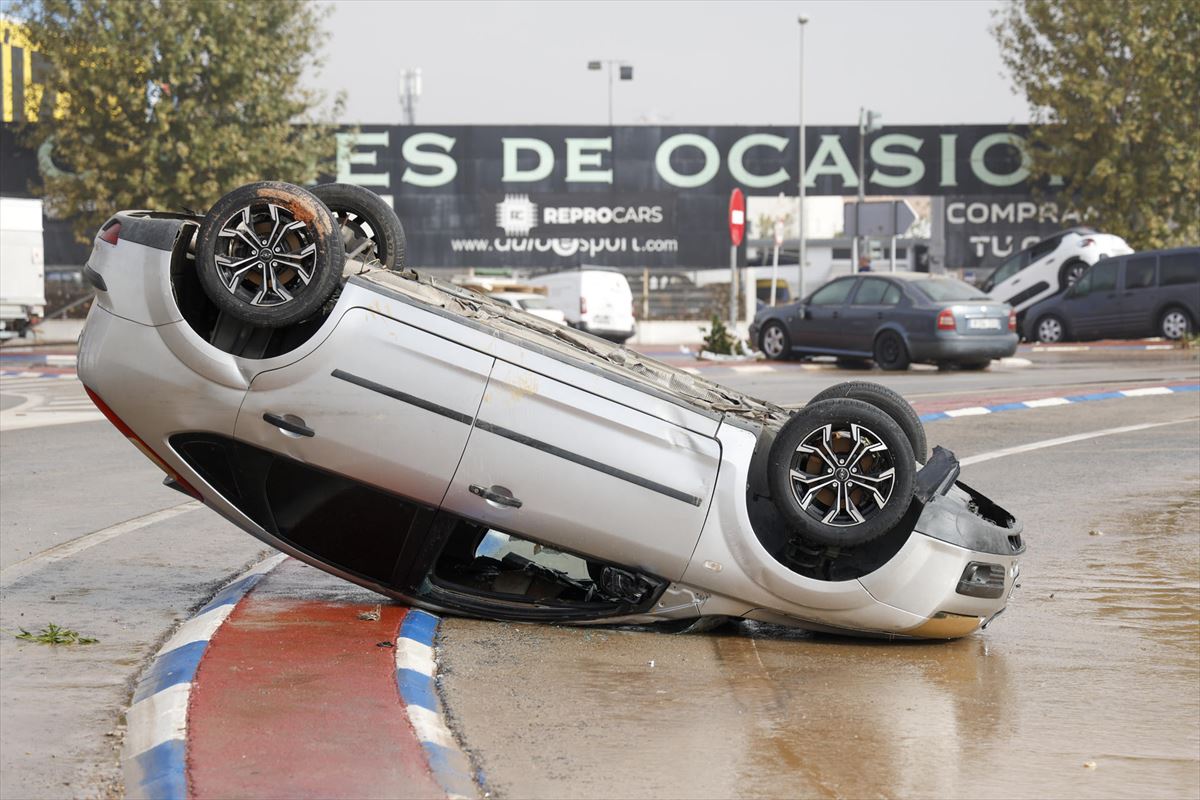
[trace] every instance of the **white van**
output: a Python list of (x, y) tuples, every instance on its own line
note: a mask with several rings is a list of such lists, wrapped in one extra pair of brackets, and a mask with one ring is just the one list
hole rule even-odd
[(0, 275), (0, 340), (25, 335), (29, 327), (40, 319), (44, 312), (45, 302), (44, 255), (42, 216), (42, 200), (4, 197), (0, 201), (0, 261), (3, 265)]
[(635, 333), (632, 292), (624, 275), (615, 270), (598, 267), (582, 267), (573, 270), (532, 277), (529, 283), (546, 288), (548, 304), (552, 307), (562, 309), (570, 326), (622, 344)]

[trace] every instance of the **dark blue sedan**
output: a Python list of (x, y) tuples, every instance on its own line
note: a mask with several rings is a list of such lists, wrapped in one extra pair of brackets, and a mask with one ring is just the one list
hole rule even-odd
[(798, 303), (761, 309), (750, 326), (751, 340), (771, 359), (785, 359), (796, 356), (831, 355), (844, 359), (873, 359), (883, 370), (904, 370), (912, 361), (952, 365), (968, 369), (985, 369), (992, 359), (1011, 356), (1017, 348), (1016, 315), (1008, 304), (995, 301), (975, 287), (951, 277), (911, 272), (855, 274), (832, 280)]

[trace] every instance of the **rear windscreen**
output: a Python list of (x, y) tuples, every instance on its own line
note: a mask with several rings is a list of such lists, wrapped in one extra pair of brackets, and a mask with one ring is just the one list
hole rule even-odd
[(926, 297), (934, 301), (986, 301), (991, 299), (977, 288), (953, 278), (931, 278), (914, 281), (910, 284)]

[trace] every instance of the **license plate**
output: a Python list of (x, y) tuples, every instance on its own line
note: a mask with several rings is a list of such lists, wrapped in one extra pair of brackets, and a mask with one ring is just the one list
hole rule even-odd
[(1001, 320), (994, 318), (973, 318), (968, 320), (968, 327), (972, 329), (984, 329), (999, 330), (1001, 327)]

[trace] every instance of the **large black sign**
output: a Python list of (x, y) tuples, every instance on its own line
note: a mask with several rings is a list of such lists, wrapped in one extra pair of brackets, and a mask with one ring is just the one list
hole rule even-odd
[[(410, 250), (413, 263), (429, 266), (614, 264), (707, 266), (724, 263), (728, 249), (726, 211), (730, 191), (738, 186), (751, 195), (796, 194), (799, 155), (796, 128), (494, 126), (366, 127), (354, 134), (339, 133), (338, 179), (368, 186), (391, 198), (406, 225), (414, 230)], [(1024, 130), (998, 126), (898, 126), (873, 133), (865, 144), (863, 173), (867, 195), (1025, 194), (1027, 173), (1020, 146)], [(814, 195), (852, 195), (858, 193), (858, 130), (852, 126), (807, 128), (807, 192)]]

